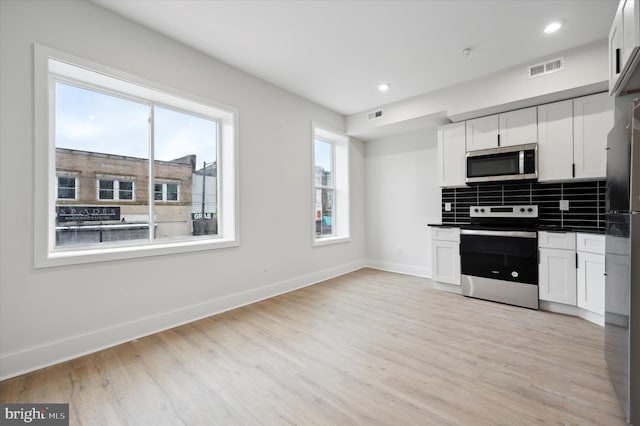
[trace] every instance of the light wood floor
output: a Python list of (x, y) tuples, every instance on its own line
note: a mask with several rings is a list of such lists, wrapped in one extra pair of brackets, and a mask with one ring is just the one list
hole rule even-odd
[(0, 383), (0, 402), (70, 402), (71, 424), (96, 425), (283, 425), (290, 424), (329, 425), (364, 424), (479, 425), (572, 424), (624, 425), (603, 358), (603, 329), (581, 319), (502, 305), (432, 290), (429, 280), (365, 269), (326, 282), (93, 354), (85, 357)]

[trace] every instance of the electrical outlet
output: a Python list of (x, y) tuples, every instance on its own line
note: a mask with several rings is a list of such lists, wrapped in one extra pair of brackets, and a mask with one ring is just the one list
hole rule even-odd
[(560, 200), (559, 203), (559, 209), (562, 211), (568, 211), (569, 209), (569, 200)]
[(445, 205), (445, 211), (449, 212), (450, 211), (452, 210), (452, 206), (450, 202), (446, 202)]

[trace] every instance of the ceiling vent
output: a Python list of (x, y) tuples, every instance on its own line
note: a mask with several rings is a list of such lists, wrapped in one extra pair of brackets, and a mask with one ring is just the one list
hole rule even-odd
[(381, 118), (383, 114), (383, 110), (381, 109), (368, 113), (367, 118), (368, 116), (368, 120), (372, 120), (376, 119)]
[(533, 65), (528, 67), (528, 78), (532, 78), (550, 74), (556, 72), (564, 70), (564, 58), (560, 57), (546, 62)]

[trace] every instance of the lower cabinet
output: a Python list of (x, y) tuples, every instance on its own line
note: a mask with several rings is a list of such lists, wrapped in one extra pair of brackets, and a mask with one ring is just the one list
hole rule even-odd
[(459, 249), (460, 233), (460, 228), (432, 227), (432, 280), (438, 282), (456, 285), (460, 285), (460, 253)]
[[(604, 235), (577, 234), (578, 248), (577, 254), (578, 258), (577, 279), (577, 306), (599, 315), (604, 315), (605, 278)], [(586, 243), (580, 244), (581, 241)]]
[(574, 250), (569, 250), (546, 248), (539, 248), (540, 255), (539, 274), (539, 299), (542, 300), (572, 305), (576, 305), (577, 298), (576, 283), (576, 255)]
[(571, 307), (579, 316), (602, 325), (604, 314), (604, 235), (587, 233), (576, 233), (539, 232), (539, 300), (557, 303)]
[(571, 305), (576, 305), (576, 258), (575, 252), (576, 244), (575, 233), (563, 232), (538, 232), (539, 256), (539, 299), (542, 300)]

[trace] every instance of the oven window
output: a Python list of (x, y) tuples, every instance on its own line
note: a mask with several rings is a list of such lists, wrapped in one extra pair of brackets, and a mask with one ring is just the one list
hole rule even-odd
[(538, 285), (537, 238), (530, 238), (474, 235), (461, 235), (461, 270), (462, 274), (515, 282), (534, 284)]
[(502, 176), (519, 174), (519, 152), (507, 152), (509, 153), (504, 153), (474, 157), (467, 157), (467, 177), (471, 178), (475, 177), (498, 176)]

